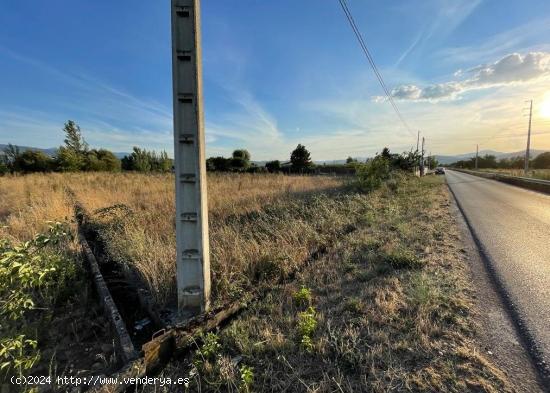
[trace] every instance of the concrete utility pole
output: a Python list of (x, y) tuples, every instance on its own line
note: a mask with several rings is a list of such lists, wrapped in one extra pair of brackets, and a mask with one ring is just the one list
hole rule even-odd
[(476, 171), (478, 168), (478, 160), (479, 146), (480, 145), (476, 144), (476, 149), (475, 166)]
[(529, 117), (528, 133), (527, 138), (527, 144), (525, 156), (525, 167), (524, 172), (527, 176), (527, 173), (529, 169), (530, 149), (531, 126), (532, 122), (532, 114), (533, 100), (530, 100)]
[(423, 176), (424, 174), (424, 151), (425, 139), (423, 136), (422, 141), (421, 159), (420, 172), (420, 176)]
[(173, 80), (174, 133), (176, 196), (177, 284), (178, 309), (182, 312), (195, 314), (199, 312), (208, 310), (210, 301), (210, 274), (207, 195), (203, 104), (202, 93), (202, 76), (200, 22), (200, 0), (172, 0), (172, 46)]

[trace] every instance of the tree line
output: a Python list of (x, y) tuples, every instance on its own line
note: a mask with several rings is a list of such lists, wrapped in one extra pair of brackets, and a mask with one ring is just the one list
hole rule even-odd
[[(113, 172), (126, 171), (149, 172), (171, 172), (173, 168), (173, 162), (165, 151), (158, 153), (134, 146), (132, 153), (120, 159), (113, 153), (106, 149), (90, 149), (82, 134), (80, 127), (74, 121), (70, 120), (64, 124), (63, 131), (65, 135), (64, 144), (57, 149), (55, 154), (51, 156), (41, 151), (31, 149), (22, 151), (16, 146), (10, 144), (0, 155), (0, 174), (11, 173), (56, 172), (100, 171)], [(208, 158), (205, 163), (208, 171), (218, 172), (279, 173), (312, 173), (316, 171), (316, 167), (311, 158), (311, 154), (304, 145), (299, 144), (290, 154), (288, 161), (272, 160), (261, 166), (251, 161), (251, 155), (247, 149), (235, 149), (230, 157), (217, 156)], [(389, 167), (402, 170), (409, 171), (419, 166), (421, 157), (418, 151), (405, 152), (401, 154), (391, 153), (388, 148), (384, 148), (375, 158), (369, 160), (383, 160)], [(349, 156), (344, 167), (348, 168), (354, 172), (361, 163)], [(427, 157), (424, 163), (432, 168), (438, 165), (434, 157)]]
[[(477, 167), (480, 169), (523, 169), (525, 164), (525, 157), (521, 156), (497, 159), (496, 156), (487, 154), (483, 156), (478, 157), (477, 161), (478, 161)], [(550, 169), (550, 152), (541, 153), (541, 154), (530, 160), (529, 167), (533, 169)], [(476, 158), (473, 157), (466, 160), (461, 160), (451, 164), (448, 166), (452, 167), (468, 169), (476, 169)]]
[(166, 152), (158, 153), (134, 147), (132, 152), (121, 160), (113, 153), (106, 149), (90, 149), (82, 134), (80, 127), (74, 121), (70, 120), (65, 123), (63, 130), (65, 134), (64, 145), (59, 147), (53, 157), (41, 151), (31, 149), (22, 151), (19, 147), (9, 144), (0, 155), (0, 174), (11, 173), (56, 172), (102, 171), (111, 172), (118, 172), (122, 170), (145, 172), (168, 172), (172, 170), (173, 162), (168, 156)]
[(264, 166), (260, 166), (252, 162), (250, 153), (245, 149), (238, 149), (232, 152), (232, 156), (227, 158), (222, 156), (212, 157), (208, 158), (206, 162), (207, 170), (215, 172), (240, 172), (259, 173), (264, 172), (275, 173), (279, 172), (292, 173), (308, 173), (312, 171), (314, 166), (310, 153), (303, 144), (299, 144), (290, 154), (289, 162), (283, 162), (276, 160), (266, 162)]

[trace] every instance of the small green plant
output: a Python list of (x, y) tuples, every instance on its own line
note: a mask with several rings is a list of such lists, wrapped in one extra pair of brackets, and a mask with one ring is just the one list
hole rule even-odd
[(219, 337), (214, 333), (209, 332), (203, 338), (203, 345), (197, 350), (197, 354), (201, 356), (205, 360), (210, 360), (214, 358), (219, 352), (221, 348), (221, 344), (219, 342)]
[(312, 336), (317, 326), (316, 312), (314, 308), (310, 306), (307, 310), (299, 313), (298, 316), (297, 330), (300, 337), (300, 344), (302, 348), (308, 352), (312, 351), (314, 346)]
[(384, 258), (384, 262), (388, 263), (392, 267), (395, 269), (420, 269), (423, 265), (423, 261), (411, 252), (404, 250), (399, 250), (388, 254)]
[(72, 238), (66, 225), (57, 222), (50, 224), (47, 232), (39, 234), (29, 241), (18, 245), (13, 245), (6, 239), (0, 239), (0, 312), (2, 335), (0, 342), (0, 369), (2, 373), (0, 380), (7, 378), (14, 373), (21, 375), (26, 371), (30, 370), (39, 358), (38, 342), (27, 334), (21, 334), (23, 325), (26, 331), (33, 331), (32, 321), (27, 315), (30, 310), (37, 312), (41, 310), (49, 310), (57, 304), (70, 290), (69, 282), (73, 283), (76, 276), (77, 266), (68, 249), (67, 244)]
[(39, 355), (37, 351), (37, 341), (28, 339), (23, 335), (19, 335), (12, 338), (2, 338), (0, 341), (0, 371), (5, 374), (8, 374), (12, 370), (17, 371), (18, 376), (22, 376), (24, 371), (31, 369), (39, 358)]
[(311, 290), (308, 288), (304, 286), (302, 286), (302, 288), (294, 293), (293, 296), (294, 301), (296, 305), (301, 306), (308, 306), (311, 304), (312, 298)]
[(343, 306), (343, 310), (350, 313), (355, 314), (360, 314), (363, 312), (364, 306), (363, 302), (359, 298), (353, 297), (351, 298), (346, 300)]
[(255, 370), (251, 367), (246, 365), (242, 365), (240, 368), (240, 373), (241, 387), (242, 391), (246, 392), (250, 392), (254, 379), (254, 374), (253, 370)]
[(39, 234), (32, 240), (14, 247), (7, 239), (0, 239), (0, 299), (3, 299), (0, 306), (0, 314), (14, 320), (20, 319), (26, 311), (34, 308), (37, 300), (47, 304), (53, 304), (63, 285), (74, 272), (73, 261), (67, 259), (66, 255), (51, 247), (68, 238), (69, 234), (66, 226), (60, 223), (51, 223), (47, 233)]

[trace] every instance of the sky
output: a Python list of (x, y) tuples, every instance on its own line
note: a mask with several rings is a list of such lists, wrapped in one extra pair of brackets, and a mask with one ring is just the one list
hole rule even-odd
[[(533, 98), (532, 148), (550, 150), (550, 2), (546, 0), (395, 0), (348, 0), (349, 6), (383, 78), (409, 128), (405, 127), (394, 113), (359, 46), (337, 0), (203, 0), (202, 5), (202, 33), (206, 143), (207, 155), (230, 155), (235, 148), (248, 148), (254, 160), (286, 159), (299, 142), (310, 150), (315, 161), (371, 156), (386, 146), (399, 153), (416, 147), (418, 129), (426, 140), (426, 150), (434, 154), (455, 154), (487, 149), (509, 152), (525, 149), (528, 120), (524, 109)], [(170, 0), (67, 0), (29, 1), (3, 0), (0, 4), (0, 143), (49, 148), (63, 144), (62, 126), (67, 119), (76, 120), (90, 146), (126, 152), (137, 146), (173, 154)]]

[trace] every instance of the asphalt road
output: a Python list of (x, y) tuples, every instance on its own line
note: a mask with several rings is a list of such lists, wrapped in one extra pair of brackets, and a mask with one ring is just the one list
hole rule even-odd
[(538, 351), (547, 368), (550, 363), (550, 196), (527, 190), (495, 181), (453, 171), (446, 171), (447, 181), (497, 279), (508, 296), (520, 323), (535, 344), (534, 351)]

